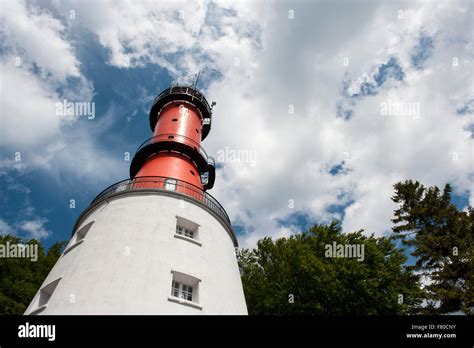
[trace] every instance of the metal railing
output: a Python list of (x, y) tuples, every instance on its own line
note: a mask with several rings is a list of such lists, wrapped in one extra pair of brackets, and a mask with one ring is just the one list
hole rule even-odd
[(198, 90), (191, 87), (185, 86), (173, 86), (163, 91), (154, 99), (153, 104), (153, 105), (157, 103), (157, 101), (161, 99), (163, 97), (170, 94), (186, 94), (200, 101), (211, 114), (211, 112), (212, 108), (207, 101), (203, 94), (198, 91)]
[(175, 178), (155, 176), (146, 176), (124, 180), (110, 186), (96, 196), (90, 205), (93, 205), (108, 198), (109, 197), (119, 193), (130, 191), (148, 190), (165, 191), (172, 191), (180, 193), (190, 197), (204, 204), (214, 212), (231, 228), (231, 222), (225, 210), (215, 198), (198, 187), (181, 180), (175, 179)]

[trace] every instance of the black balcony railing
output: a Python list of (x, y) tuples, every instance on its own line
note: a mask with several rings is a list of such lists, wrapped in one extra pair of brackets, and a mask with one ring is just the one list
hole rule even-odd
[(201, 114), (203, 118), (203, 125), (201, 139), (205, 139), (209, 132), (211, 127), (212, 107), (207, 101), (203, 94), (191, 87), (187, 86), (173, 86), (161, 92), (154, 100), (150, 112), (149, 117), (151, 130), (154, 131), (158, 118), (160, 110), (169, 103), (175, 101), (182, 101), (187, 102), (195, 106)]
[(161, 92), (154, 100), (153, 104), (154, 104), (159, 100), (164, 97), (171, 94), (185, 94), (191, 96), (193, 99), (198, 101), (202, 103), (209, 112), (210, 113), (212, 109), (203, 94), (196, 89), (189, 86), (184, 86), (176, 85), (178, 86), (173, 86)]
[(209, 208), (220, 217), (223, 222), (231, 229), (231, 222), (225, 210), (215, 198), (198, 187), (181, 180), (168, 177), (150, 176), (145, 177), (139, 177), (132, 179), (124, 180), (110, 186), (96, 196), (90, 205), (94, 205), (116, 194), (125, 192), (145, 190), (166, 191), (164, 192), (173, 191), (185, 195), (203, 204)]
[(136, 176), (143, 165), (149, 157), (162, 152), (174, 151), (188, 156), (196, 165), (200, 175), (209, 172), (209, 182), (205, 187), (205, 189), (209, 189), (213, 187), (215, 176), (215, 159), (207, 155), (206, 151), (202, 148), (198, 142), (188, 137), (177, 134), (161, 134), (150, 138), (140, 145), (133, 158), (130, 167), (130, 176), (132, 179)]

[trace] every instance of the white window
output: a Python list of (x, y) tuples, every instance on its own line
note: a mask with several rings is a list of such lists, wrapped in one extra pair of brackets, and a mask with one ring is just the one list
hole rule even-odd
[(46, 307), (58, 285), (61, 279), (62, 278), (59, 278), (49, 283), (40, 290), (38, 295), (35, 300), (34, 303), (32, 311), (30, 311), (29, 315), (35, 315), (41, 313)]
[(201, 183), (204, 185), (208, 184), (209, 180), (209, 173), (207, 172), (205, 173), (204, 173), (200, 175)]
[(70, 251), (75, 248), (79, 245), (84, 241), (86, 236), (91, 228), (95, 221), (91, 221), (85, 225), (75, 233), (74, 237), (64, 251), (63, 254), (67, 254)]
[(179, 235), (184, 235), (184, 236), (189, 238), (194, 239), (194, 231), (188, 229), (179, 225), (177, 225), (176, 229), (176, 233)]
[(174, 179), (166, 179), (165, 182), (164, 188), (167, 190), (176, 191), (177, 181)]
[(188, 301), (193, 301), (193, 287), (176, 281), (173, 281), (172, 288), (172, 296), (179, 298), (184, 299)]
[(198, 309), (203, 310), (199, 303), (199, 285), (201, 280), (193, 276), (177, 271), (172, 270), (172, 274), (171, 293), (168, 299), (169, 301), (192, 307)]
[(183, 239), (198, 245), (201, 246), (201, 242), (199, 240), (199, 225), (193, 222), (182, 217), (176, 216), (177, 220), (176, 225), (175, 238)]
[(80, 229), (76, 234), (76, 236), (75, 243), (76, 243), (84, 239), (95, 221), (91, 221)]

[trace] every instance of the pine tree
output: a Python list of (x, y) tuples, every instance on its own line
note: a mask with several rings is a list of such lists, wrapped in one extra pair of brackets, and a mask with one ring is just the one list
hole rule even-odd
[(417, 261), (412, 269), (427, 278), (429, 284), (424, 288), (427, 301), (426, 313), (442, 314), (460, 311), (467, 313), (473, 313), (474, 309), (474, 222), (474, 213), (471, 206), (467, 212), (458, 209), (451, 201), (451, 186), (446, 184), (442, 193), (437, 186), (426, 188), (418, 182), (406, 181), (394, 185), (396, 194), (391, 198), (399, 206), (392, 221), (397, 225), (392, 228), (397, 238), (402, 239), (403, 243), (409, 247)]

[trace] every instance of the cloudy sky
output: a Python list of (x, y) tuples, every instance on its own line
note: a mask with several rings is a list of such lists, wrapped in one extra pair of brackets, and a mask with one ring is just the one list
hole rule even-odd
[[(0, 232), (42, 239), (46, 245), (68, 239), (77, 216), (103, 188), (128, 177), (127, 151), (133, 155), (138, 145), (151, 136), (147, 116), (153, 97), (174, 80), (202, 70), (199, 87), (211, 101), (216, 101), (212, 131), (203, 144), (207, 152), (218, 160), (216, 186), (210, 191), (228, 211), (242, 247), (252, 246), (263, 236), (281, 237), (302, 231), (310, 225), (340, 219), (345, 232), (361, 229), (380, 236), (389, 233), (394, 206), (390, 199), (395, 181), (415, 179), (427, 185), (453, 184), (456, 204), (462, 208), (474, 203), (474, 168), (473, 1), (251, 1), (13, 1), (0, 1)], [(93, 103), (96, 117), (58, 115), (57, 104), (64, 101)], [(243, 155), (236, 162), (224, 154), (234, 151)]]

